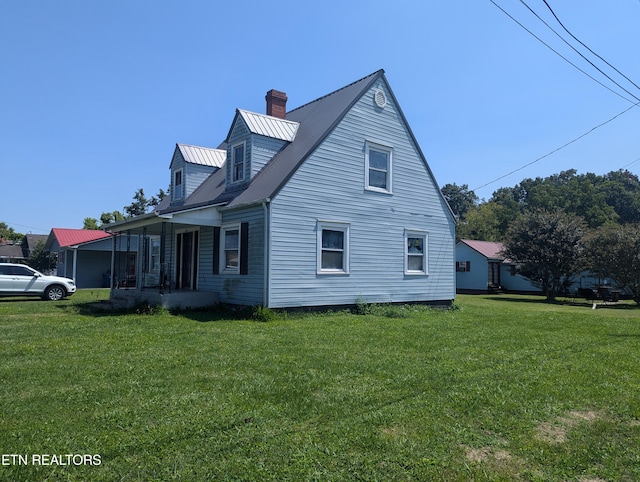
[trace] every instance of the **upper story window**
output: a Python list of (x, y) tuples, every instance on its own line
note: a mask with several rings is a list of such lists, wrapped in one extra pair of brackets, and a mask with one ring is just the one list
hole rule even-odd
[(183, 173), (182, 169), (174, 171), (173, 188), (173, 198), (174, 200), (178, 199), (182, 199), (183, 195)]
[(392, 148), (378, 144), (367, 142), (365, 152), (365, 188), (369, 190), (391, 193), (392, 169)]
[(232, 162), (231, 166), (232, 170), (232, 182), (242, 181), (244, 179), (245, 165), (245, 144), (241, 143), (233, 146), (232, 149)]
[(410, 275), (424, 275), (428, 274), (427, 257), (427, 246), (428, 236), (426, 232), (421, 231), (405, 230), (405, 274)]
[(346, 223), (324, 222), (318, 222), (317, 231), (317, 274), (349, 274), (349, 231), (350, 225)]

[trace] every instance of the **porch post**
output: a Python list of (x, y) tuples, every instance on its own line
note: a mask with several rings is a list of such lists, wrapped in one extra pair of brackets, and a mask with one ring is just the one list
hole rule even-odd
[(112, 235), (112, 250), (111, 263), (110, 276), (110, 280), (109, 284), (110, 292), (112, 292), (114, 288), (114, 280), (115, 264), (116, 242), (116, 236), (117, 236), (114, 232)]
[(130, 259), (130, 243), (131, 231), (127, 229), (127, 240), (126, 251), (125, 272), (125, 282), (128, 290), (129, 286), (129, 281)]
[[(146, 225), (143, 227), (142, 242), (141, 270), (140, 273), (140, 290), (144, 290), (146, 283), (146, 268), (148, 265), (148, 250), (147, 227)], [(138, 235), (138, 254), (140, 254), (140, 238)], [(140, 263), (138, 260), (138, 266)]]
[(165, 286), (165, 275), (166, 277), (165, 268), (165, 247), (166, 223), (163, 221), (161, 224), (160, 250), (160, 293), (163, 294)]

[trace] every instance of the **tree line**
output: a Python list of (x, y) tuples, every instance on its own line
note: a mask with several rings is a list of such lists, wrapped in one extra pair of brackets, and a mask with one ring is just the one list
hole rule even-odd
[(574, 278), (584, 271), (591, 271), (594, 275), (610, 279), (620, 288), (627, 288), (636, 302), (640, 302), (640, 181), (637, 176), (626, 170), (612, 171), (605, 175), (579, 174), (573, 168), (545, 178), (525, 179), (513, 187), (504, 187), (495, 191), (489, 201), (481, 200), (465, 185), (447, 184), (441, 189), (458, 220), (458, 238), (503, 242), (505, 248), (504, 255), (519, 265), (520, 273), (543, 290), (549, 301), (567, 290)]
[(141, 187), (135, 193), (133, 197), (133, 202), (123, 208), (124, 213), (118, 210), (110, 212), (103, 212), (99, 219), (90, 217), (85, 218), (83, 224), (83, 229), (96, 230), (101, 229), (109, 224), (127, 219), (136, 216), (145, 214), (159, 204), (167, 194), (163, 189), (159, 189), (157, 194), (149, 198), (145, 195), (144, 191)]

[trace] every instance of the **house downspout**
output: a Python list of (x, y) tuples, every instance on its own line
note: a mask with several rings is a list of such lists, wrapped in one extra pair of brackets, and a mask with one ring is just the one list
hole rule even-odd
[(263, 270), (264, 274), (263, 287), (263, 307), (269, 307), (269, 292), (270, 258), (269, 260), (270, 248), (269, 244), (270, 242), (269, 231), (271, 222), (270, 221), (270, 215), (271, 211), (269, 208), (270, 198), (262, 202), (264, 217), (264, 238), (263, 242), (264, 248), (264, 266)]

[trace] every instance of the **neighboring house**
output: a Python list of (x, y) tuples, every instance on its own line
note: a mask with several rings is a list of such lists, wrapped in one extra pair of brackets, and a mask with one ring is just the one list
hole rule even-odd
[(517, 272), (517, 266), (501, 254), (504, 249), (503, 243), (462, 239), (456, 245), (456, 284), (458, 293), (484, 293), (502, 290), (511, 292), (540, 294), (541, 290)]
[(16, 244), (12, 241), (0, 240), (0, 262), (25, 262), (40, 242), (44, 244), (47, 238), (47, 235), (40, 235), (28, 234), (25, 235), (21, 244)]
[(10, 241), (6, 241), (2, 244), (0, 244), (0, 262), (12, 262), (10, 263), (18, 262), (22, 262), (26, 260), (26, 258), (23, 251), (23, 247), (19, 244), (15, 244)]
[(41, 242), (44, 247), (49, 235), (26, 234), (23, 240), (22, 244), (23, 254), (25, 258), (29, 258), (31, 254), (37, 247)]
[(112, 290), (112, 299), (130, 303), (147, 302), (169, 306), (211, 305), (217, 302), (270, 307), (297, 307), (353, 304), (359, 302), (451, 302), (455, 296), (455, 220), (386, 79), (381, 70), (287, 113), (287, 94), (271, 89), (266, 96), (266, 115), (237, 109), (226, 137), (219, 150), (178, 144), (171, 161), (171, 191), (154, 212), (110, 225), (107, 229), (128, 240), (139, 239), (136, 290)]
[[(57, 254), (57, 275), (74, 279), (78, 288), (90, 288), (109, 287), (112, 278), (111, 274), (113, 269), (119, 275), (112, 279), (123, 287), (132, 285), (135, 281), (135, 269), (137, 261), (137, 240), (133, 240), (133, 244), (126, 245), (124, 240), (115, 240), (111, 234), (98, 230), (54, 228), (50, 232), (44, 249)], [(116, 245), (114, 250), (114, 241)]]

